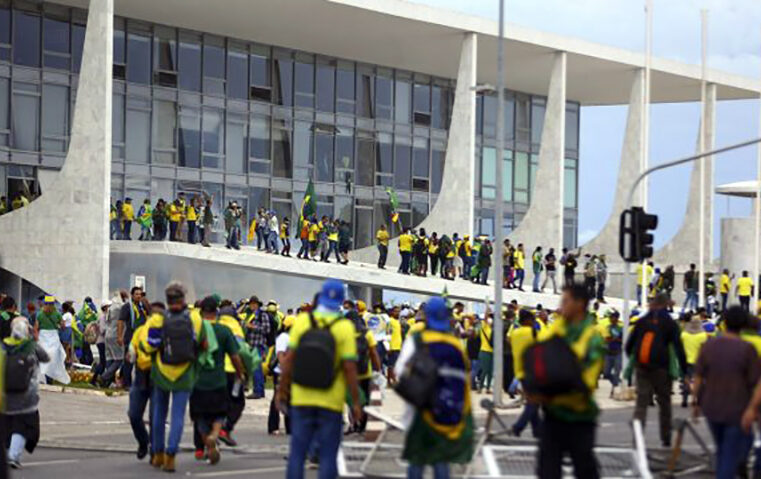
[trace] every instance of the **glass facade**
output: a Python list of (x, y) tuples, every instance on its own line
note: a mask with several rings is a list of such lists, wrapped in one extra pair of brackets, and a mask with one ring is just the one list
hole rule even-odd
[[(538, 166), (540, 145), (546, 107), (546, 98), (505, 91), (505, 147), (503, 159), (503, 200), (505, 204), (503, 222), (504, 233), (508, 234), (520, 223), (531, 201), (535, 177)], [(477, 122), (476, 140), (475, 211), (474, 231), (481, 234), (494, 235), (496, 196), (496, 116), (498, 101), (495, 93), (491, 95), (478, 95), (476, 104)], [(564, 176), (564, 240), (567, 247), (577, 247), (578, 217), (577, 185), (578, 179), (580, 105), (569, 101), (566, 106), (566, 121), (565, 144), (566, 154)]]
[[(249, 219), (258, 206), (274, 209), (283, 216), (296, 217), (309, 180), (314, 180), (319, 212), (347, 220), (354, 225), (355, 248), (372, 244), (375, 230), (390, 217), (386, 186), (395, 188), (399, 198), (399, 213), (404, 225), (415, 226), (429, 213), (441, 190), (447, 139), (454, 94), (454, 80), (249, 42), (118, 17), (114, 21), (114, 58), (112, 195), (115, 199), (130, 195), (134, 200), (172, 198), (178, 193), (213, 192), (217, 207), (233, 199), (246, 206)], [(0, 195), (9, 192), (12, 177), (33, 181), (39, 169), (60, 169), (67, 149), (84, 37), (86, 11), (46, 3), (0, 0), (0, 180)], [(534, 131), (545, 100), (510, 92), (506, 117), (510, 150), (503, 160), (511, 167), (504, 175), (511, 185), (505, 195), (513, 226), (528, 203), (541, 132)], [(476, 203), (477, 230), (488, 233), (484, 219), (494, 202), (494, 118), (496, 98), (479, 97)], [(578, 105), (569, 103), (566, 175), (567, 216), (575, 226), (578, 152)], [(13, 164), (25, 165), (24, 173), (10, 174)]]

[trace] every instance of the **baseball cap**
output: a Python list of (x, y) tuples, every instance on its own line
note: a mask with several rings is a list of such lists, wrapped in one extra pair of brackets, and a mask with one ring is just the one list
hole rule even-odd
[(318, 305), (333, 311), (338, 311), (343, 303), (344, 299), (344, 285), (341, 281), (334, 279), (329, 279), (324, 282), (320, 293), (318, 297)]
[(440, 331), (446, 331), (450, 329), (449, 318), (449, 312), (444, 299), (440, 297), (434, 297), (425, 303), (425, 311), (427, 326), (430, 329)]
[(54, 304), (55, 302), (55, 297), (51, 295), (46, 295), (45, 297), (44, 295), (43, 302), (45, 304)]

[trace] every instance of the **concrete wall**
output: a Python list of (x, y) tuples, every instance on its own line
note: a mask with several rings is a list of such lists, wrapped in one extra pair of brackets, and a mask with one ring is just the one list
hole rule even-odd
[[(644, 92), (644, 69), (637, 69), (632, 74), (631, 90), (624, 141), (622, 149), (617, 183), (612, 210), (606, 223), (597, 236), (582, 246), (585, 251), (594, 254), (606, 254), (609, 262), (618, 260), (620, 216), (626, 205), (626, 199), (631, 186), (639, 174), (640, 170), (642, 139), (643, 112), (642, 103)], [(639, 196), (635, 195), (635, 202)]]
[(743, 218), (721, 218), (721, 247), (719, 264), (721, 269), (727, 268), (738, 277), (743, 270), (749, 270), (751, 277), (753, 274), (754, 250), (754, 217), (745, 217)]
[[(477, 38), (475, 34), (469, 33), (463, 36), (460, 55), (456, 88), (447, 146), (441, 192), (428, 217), (417, 227), (424, 228), (428, 234), (436, 231), (440, 235), (458, 232), (461, 236), (472, 233), (473, 223), (475, 136), (475, 94), (477, 59)], [(377, 262), (378, 250), (373, 246), (354, 251), (350, 255), (352, 259), (369, 263)], [(396, 266), (401, 262), (396, 241), (392, 240), (389, 245), (388, 266)]]
[(109, 252), (108, 231), (111, 155), (112, 52), (113, 34), (113, 0), (91, 0), (69, 148), (63, 168), (56, 178), (43, 191), (42, 196), (26, 207), (0, 217), (0, 267), (25, 279), (61, 299), (81, 300), (88, 295), (98, 300), (107, 297)]

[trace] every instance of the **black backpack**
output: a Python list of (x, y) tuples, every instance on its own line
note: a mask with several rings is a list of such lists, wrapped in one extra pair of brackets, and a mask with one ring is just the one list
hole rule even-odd
[(427, 345), (423, 342), (420, 334), (414, 334), (414, 339), (416, 348), (415, 352), (406, 365), (394, 389), (403, 399), (414, 406), (419, 409), (425, 408), (431, 404), (436, 391), (436, 385), (438, 377), (438, 364), (430, 354)]
[(36, 362), (36, 358), (34, 353), (28, 354), (17, 353), (13, 354), (8, 354), (5, 361), (5, 390), (10, 393), (22, 393), (27, 391), (33, 378)]
[(175, 365), (187, 363), (195, 360), (197, 353), (197, 348), (195, 334), (192, 321), (189, 312), (186, 310), (182, 312), (170, 314), (164, 317), (162, 331), (161, 360), (164, 364), (171, 365)]
[(546, 341), (534, 344), (528, 347), (523, 355), (523, 359), (525, 375), (522, 384), (526, 393), (550, 397), (571, 392), (578, 392), (587, 390), (582, 378), (582, 371), (577, 357), (564, 338), (556, 336)]
[(318, 325), (310, 312), (311, 328), (303, 334), (295, 351), (293, 370), (293, 380), (296, 385), (317, 389), (327, 389), (331, 387), (336, 377), (335, 354), (336, 348), (335, 339), (330, 329), (335, 324), (343, 318), (338, 319), (323, 328)]
[(364, 319), (361, 318), (358, 313), (353, 311), (346, 317), (354, 323), (356, 331), (357, 365), (358, 374), (362, 375), (366, 373), (368, 369), (370, 361), (370, 347), (367, 338), (368, 329)]

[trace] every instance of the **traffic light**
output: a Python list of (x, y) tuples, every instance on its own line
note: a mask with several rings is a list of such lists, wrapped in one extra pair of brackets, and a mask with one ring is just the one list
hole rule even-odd
[(642, 207), (632, 207), (621, 214), (620, 224), (619, 251), (624, 261), (631, 262), (640, 262), (648, 258), (652, 257), (654, 251), (652, 246), (654, 237), (651, 231), (657, 227), (658, 221), (658, 216), (646, 213)]

